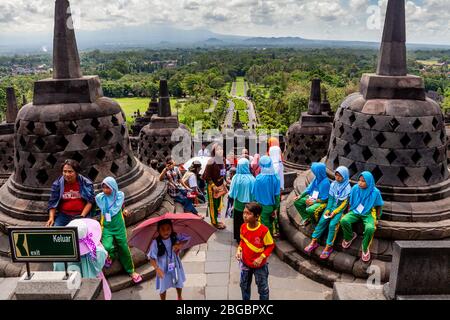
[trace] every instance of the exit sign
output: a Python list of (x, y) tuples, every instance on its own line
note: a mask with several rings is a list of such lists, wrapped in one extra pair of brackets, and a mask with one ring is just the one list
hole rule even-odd
[(76, 262), (80, 261), (78, 238), (77, 227), (32, 228), (20, 227), (13, 228), (8, 228), (12, 258), (13, 262)]

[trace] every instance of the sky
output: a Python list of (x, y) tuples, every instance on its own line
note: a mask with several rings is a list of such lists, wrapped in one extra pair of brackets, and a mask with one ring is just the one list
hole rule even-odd
[[(297, 36), (309, 39), (337, 40), (380, 41), (387, 0), (203, 0), (72, 0), (71, 3), (76, 29), (88, 31), (146, 24), (168, 25), (182, 29), (205, 29), (219, 34), (272, 37)], [(450, 0), (406, 0), (407, 20), (407, 43), (450, 44)], [(54, 0), (0, 0), (0, 41), (2, 35), (31, 35), (37, 32), (52, 32)]]

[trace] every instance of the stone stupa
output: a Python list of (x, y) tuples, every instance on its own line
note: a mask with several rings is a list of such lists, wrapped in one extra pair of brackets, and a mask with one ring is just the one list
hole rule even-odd
[(18, 112), (18, 108), (17, 101), (14, 89), (15, 88), (9, 87), (6, 90), (6, 97), (7, 103), (6, 114), (6, 118), (4, 122), (0, 124), (0, 186), (2, 186), (14, 171), (14, 125)]
[[(0, 256), (8, 256), (9, 245), (4, 246), (8, 226), (43, 226), (48, 218), (47, 208), (51, 185), (61, 174), (61, 164), (67, 159), (77, 160), (80, 164), (83, 174), (94, 182), (96, 190), (100, 189), (101, 181), (108, 176), (115, 177), (121, 190), (125, 193), (125, 205), (133, 215), (125, 218), (127, 226), (137, 223), (161, 209), (166, 197), (166, 183), (159, 182), (154, 171), (137, 161), (131, 150), (125, 116), (119, 104), (103, 95), (99, 77), (82, 75), (74, 30), (67, 25), (71, 18), (69, 0), (55, 0), (55, 15), (53, 61), (53, 78), (35, 82), (33, 101), (20, 109), (15, 124), (15, 139), (14, 172), (0, 190)], [(136, 267), (146, 263), (144, 253), (136, 255), (134, 250), (133, 257)], [(119, 271), (120, 267), (107, 270), (107, 276)], [(13, 269), (7, 267), (5, 272), (8, 277)]]
[(332, 125), (332, 118), (329, 113), (331, 110), (331, 106), (328, 110), (329, 104), (325, 101), (321, 102), (321, 79), (312, 79), (311, 93), (307, 112), (303, 112), (299, 121), (290, 126), (286, 136), (285, 165), (287, 168), (297, 170), (306, 170), (310, 167), (311, 163), (319, 161), (326, 155), (331, 133)]
[[(342, 237), (340, 232), (334, 244), (335, 250), (327, 261), (321, 261), (318, 256), (324, 247), (320, 246), (313, 254), (308, 266), (302, 261), (303, 249), (311, 240), (312, 226), (304, 227), (299, 225), (299, 215), (293, 205), (294, 192), (289, 196), (281, 211), (280, 223), (288, 240), (296, 249), (297, 259), (291, 260), (302, 266), (302, 271), (329, 285), (345, 278), (368, 278), (368, 266), (377, 266), (383, 282), (388, 280), (394, 240), (434, 240), (450, 238), (450, 183), (446, 149), (447, 138), (442, 111), (436, 102), (426, 97), (422, 78), (406, 74), (405, 0), (389, 0), (378, 65), (376, 74), (366, 74), (362, 76), (359, 93), (355, 93), (346, 98), (336, 113), (326, 164), (330, 179), (337, 166), (349, 167), (351, 182), (355, 184), (359, 173), (366, 170), (372, 172), (385, 202), (381, 219), (371, 246), (372, 260), (366, 264), (360, 260), (362, 225), (357, 223), (354, 227), (359, 236), (348, 250), (343, 250), (341, 246)], [(296, 193), (301, 193), (313, 179), (310, 171), (300, 175), (296, 182)]]
[[(167, 80), (164, 79), (160, 80), (158, 113), (153, 115), (149, 124), (143, 127), (139, 135), (139, 148), (138, 150), (139, 158), (145, 165), (150, 165), (151, 160), (155, 159), (161, 162), (165, 161), (168, 155), (172, 155), (172, 150), (180, 141), (173, 141), (172, 136), (176, 130), (178, 135), (192, 140), (191, 134), (185, 125), (179, 123), (178, 117), (172, 115)], [(188, 155), (187, 159), (190, 159), (191, 154)], [(190, 144), (192, 150), (192, 141)]]
[(148, 108), (146, 111), (143, 115), (139, 115), (136, 117), (134, 125), (131, 126), (132, 132), (132, 136), (139, 136), (139, 134), (141, 130), (145, 125), (149, 124), (153, 115), (158, 113), (158, 107), (159, 105), (158, 101), (156, 97), (152, 97), (151, 102), (150, 100)]

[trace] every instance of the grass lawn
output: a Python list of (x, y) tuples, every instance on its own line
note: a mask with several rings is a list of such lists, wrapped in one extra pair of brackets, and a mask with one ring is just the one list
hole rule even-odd
[(238, 99), (233, 99), (233, 101), (235, 105), (235, 109), (241, 111), (246, 111), (247, 109), (247, 105), (245, 101)]
[(244, 78), (242, 77), (237, 77), (236, 80), (236, 96), (244, 96)]
[[(148, 105), (151, 99), (149, 98), (132, 97), (134, 98), (114, 98), (114, 100), (119, 103), (127, 118), (127, 122), (130, 124), (134, 122), (133, 116), (135, 111), (139, 110), (142, 115), (148, 109)], [(178, 99), (171, 98), (171, 104), (172, 114), (176, 115), (177, 111), (175, 105)]]
[(438, 64), (438, 60), (417, 60), (417, 62), (426, 66), (432, 66)]

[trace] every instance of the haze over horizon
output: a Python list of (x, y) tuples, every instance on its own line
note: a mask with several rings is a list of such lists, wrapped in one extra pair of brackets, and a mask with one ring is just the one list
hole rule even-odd
[[(81, 47), (89, 47), (93, 44), (103, 45), (108, 43), (151, 44), (163, 41), (185, 43), (204, 41), (209, 38), (230, 39), (258, 37), (299, 37), (307, 39), (349, 41), (380, 42), (387, 0), (231, 0), (227, 2), (215, 0), (152, 0), (148, 1), (136, 0), (99, 0), (94, 3), (88, 0), (71, 0), (71, 4), (77, 36), (80, 40)], [(54, 1), (42, 0), (0, 0), (0, 46), (21, 47), (28, 45), (46, 48), (52, 43)], [(450, 19), (449, 0), (406, 0), (406, 10), (408, 43), (450, 46)]]

